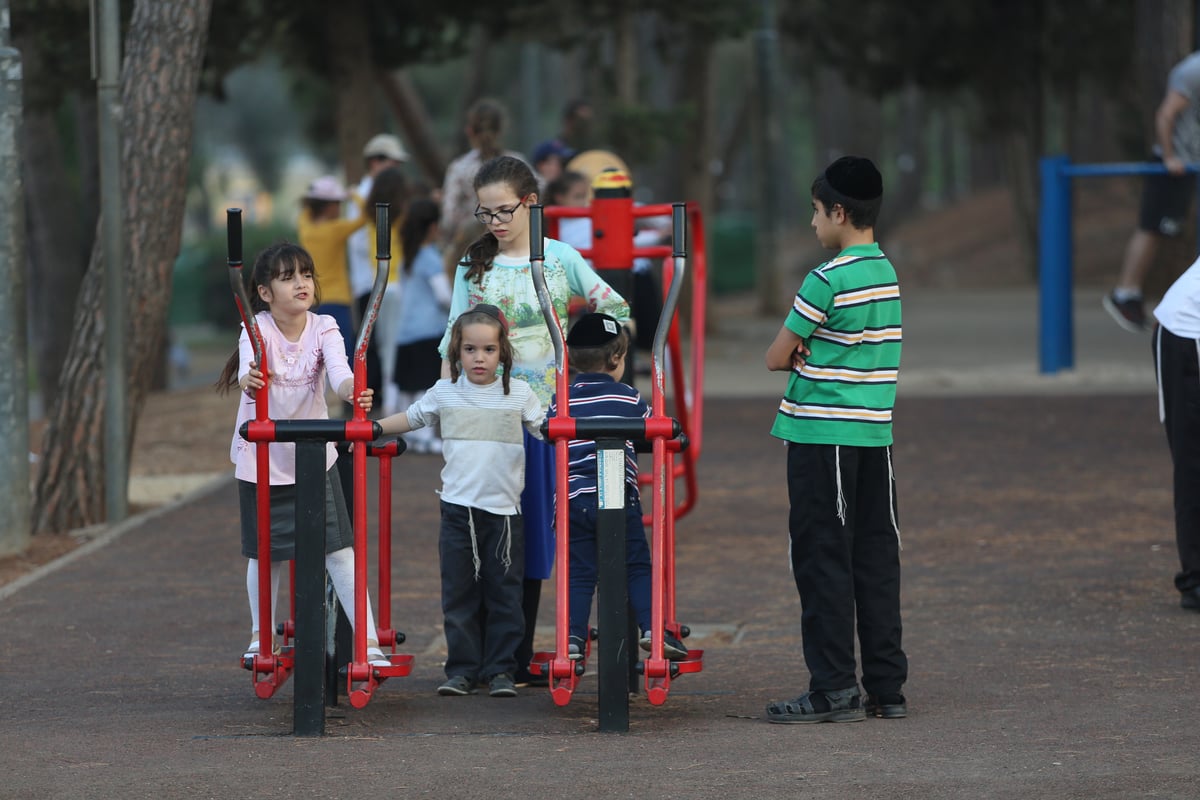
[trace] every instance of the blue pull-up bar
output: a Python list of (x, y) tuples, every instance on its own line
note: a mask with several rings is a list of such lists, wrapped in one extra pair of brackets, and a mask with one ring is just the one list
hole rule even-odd
[[(1100, 177), (1163, 174), (1167, 171), (1161, 163), (1147, 162), (1072, 165), (1067, 155), (1043, 157), (1040, 162), (1041, 196), (1039, 219), (1039, 371), (1044, 374), (1074, 367), (1073, 320), (1072, 296), (1073, 246), (1072, 204), (1070, 179), (1076, 177)], [(1200, 172), (1200, 165), (1188, 164), (1188, 172)]]

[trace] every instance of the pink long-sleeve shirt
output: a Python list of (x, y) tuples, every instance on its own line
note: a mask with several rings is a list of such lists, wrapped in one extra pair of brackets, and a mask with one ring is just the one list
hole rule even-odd
[[(268, 311), (256, 314), (256, 321), (265, 343), (265, 359), (269, 375), (269, 418), (278, 420), (327, 419), (329, 415), (325, 395), (326, 378), (334, 390), (353, 375), (336, 321), (331, 316), (308, 313), (305, 328), (297, 342), (288, 341), (279, 330)], [(230, 451), (236, 478), (257, 483), (256, 454), (257, 445), (246, 441), (238, 432), (243, 423), (256, 418), (256, 400), (242, 392)], [(269, 445), (270, 463), (270, 485), (283, 485), (296, 483), (294, 443), (273, 443)], [(239, 341), (239, 379), (247, 375), (254, 353), (248, 336), (243, 326)], [(335, 446), (332, 442), (327, 445), (326, 470), (333, 466), (337, 458)]]

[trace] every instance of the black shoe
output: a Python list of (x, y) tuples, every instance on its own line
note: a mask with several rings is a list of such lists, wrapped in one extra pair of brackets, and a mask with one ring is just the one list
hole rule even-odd
[(1196, 587), (1181, 592), (1180, 603), (1180, 607), (1187, 610), (1200, 611), (1200, 587)]
[(906, 698), (901, 694), (893, 694), (867, 695), (864, 704), (864, 708), (867, 715), (885, 719), (899, 719), (907, 716)]
[(440, 696), (465, 696), (474, 693), (474, 682), (465, 676), (457, 675), (448, 678), (443, 684), (439, 686), (437, 691)]
[[(674, 661), (683, 660), (688, 657), (688, 651), (686, 646), (676, 637), (668, 631), (664, 631), (663, 654), (666, 659)], [(639, 644), (641, 649), (648, 652), (651, 650), (651, 636), (649, 631), (644, 631), (640, 639)]]
[(517, 690), (512, 676), (508, 673), (499, 673), (491, 678), (489, 685), (489, 695), (492, 697), (499, 697), (508, 698), (517, 696)]
[(1137, 296), (1118, 301), (1114, 293), (1108, 293), (1102, 300), (1103, 307), (1122, 328), (1133, 333), (1142, 333), (1148, 330), (1147, 319), (1142, 298)]

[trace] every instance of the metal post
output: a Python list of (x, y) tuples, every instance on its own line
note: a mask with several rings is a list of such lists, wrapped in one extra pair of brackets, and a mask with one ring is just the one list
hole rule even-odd
[(300, 438), (296, 443), (296, 563), (295, 676), (293, 714), (293, 734), (297, 736), (323, 736), (325, 727), (326, 606), (325, 587), (326, 473), (325, 464), (326, 441)]
[(626, 732), (629, 728), (629, 662), (637, 645), (637, 640), (629, 640), (630, 621), (626, 566), (625, 441), (618, 439), (596, 439), (597, 470), (597, 519), (596, 523), (598, 596), (597, 601), (597, 627), (600, 632), (598, 643), (598, 688), (599, 730), (603, 732)]
[(1041, 202), (1039, 221), (1039, 358), (1041, 374), (1052, 373), (1074, 367), (1072, 285), (1072, 218), (1070, 180), (1064, 169), (1070, 164), (1067, 156), (1043, 157), (1040, 162)]
[(95, 38), (98, 73), (98, 127), (101, 198), (101, 234), (104, 271), (105, 385), (104, 441), (106, 511), (108, 522), (118, 522), (127, 516), (128, 488), (128, 428), (126, 390), (126, 305), (124, 293), (124, 231), (119, 132), (120, 104), (120, 0), (96, 0)]
[(777, 105), (778, 95), (778, 37), (774, 0), (761, 0), (761, 27), (755, 34), (755, 47), (757, 80), (756, 139), (758, 184), (760, 188), (757, 221), (757, 277), (756, 284), (760, 310), (774, 312), (778, 305), (779, 293), (778, 267), (780, 231), (779, 187), (787, 181), (780, 180), (779, 172), (784, 166), (780, 157), (782, 134)]
[(23, 551), (28, 545), (31, 533), (29, 474), (29, 400), (27, 347), (26, 264), (24, 241), (24, 210), (18, 144), (22, 113), (22, 64), (19, 51), (9, 46), (9, 13), (7, 0), (0, 0), (0, 186), (6, 187), (0, 194), (0, 362), (7, 365), (0, 375), (0, 441), (6, 442), (0, 461), (0, 495), (6, 499), (0, 506), (0, 556)]

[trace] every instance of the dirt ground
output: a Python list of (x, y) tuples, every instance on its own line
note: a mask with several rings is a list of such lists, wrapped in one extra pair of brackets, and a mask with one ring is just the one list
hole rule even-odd
[[(788, 567), (783, 449), (766, 434), (776, 398), (713, 399), (708, 406), (698, 505), (679, 525), (677, 611), (704, 652), (704, 671), (679, 677), (662, 707), (633, 697), (628, 734), (598, 734), (597, 680), (587, 674), (569, 705), (556, 707), (545, 690), (523, 689), (515, 699), (437, 697), (444, 656), (436, 563), (438, 458), (401, 457), (394, 480), (393, 617), (415, 659), (412, 675), (387, 681), (366, 708), (328, 707), (323, 738), (291, 737), (295, 680), (270, 699), (258, 699), (237, 659), (246, 636), (245, 566), (229, 536), (237, 523), (236, 499), (225, 486), (165, 509), (104, 546), (25, 587), (0, 604), (0, 769), (6, 776), (1, 796), (19, 798), (229, 798), (262, 788), (307, 797), (407, 796), (475, 798), (562, 797), (754, 798), (803, 796), (837, 800), (877, 797), (918, 800), (1125, 800), (1130, 797), (1195, 798), (1197, 730), (1195, 723), (1197, 614), (1181, 610), (1170, 580), (1176, 564), (1171, 527), (1169, 462), (1151, 394), (1082, 397), (925, 397), (898, 402), (894, 454), (904, 559), (904, 639), (910, 665), (908, 718), (842, 725), (776, 726), (762, 720), (765, 703), (797, 695), (808, 681), (799, 650), (799, 607)], [(546, 586), (539, 623), (553, 626), (554, 592)]]

